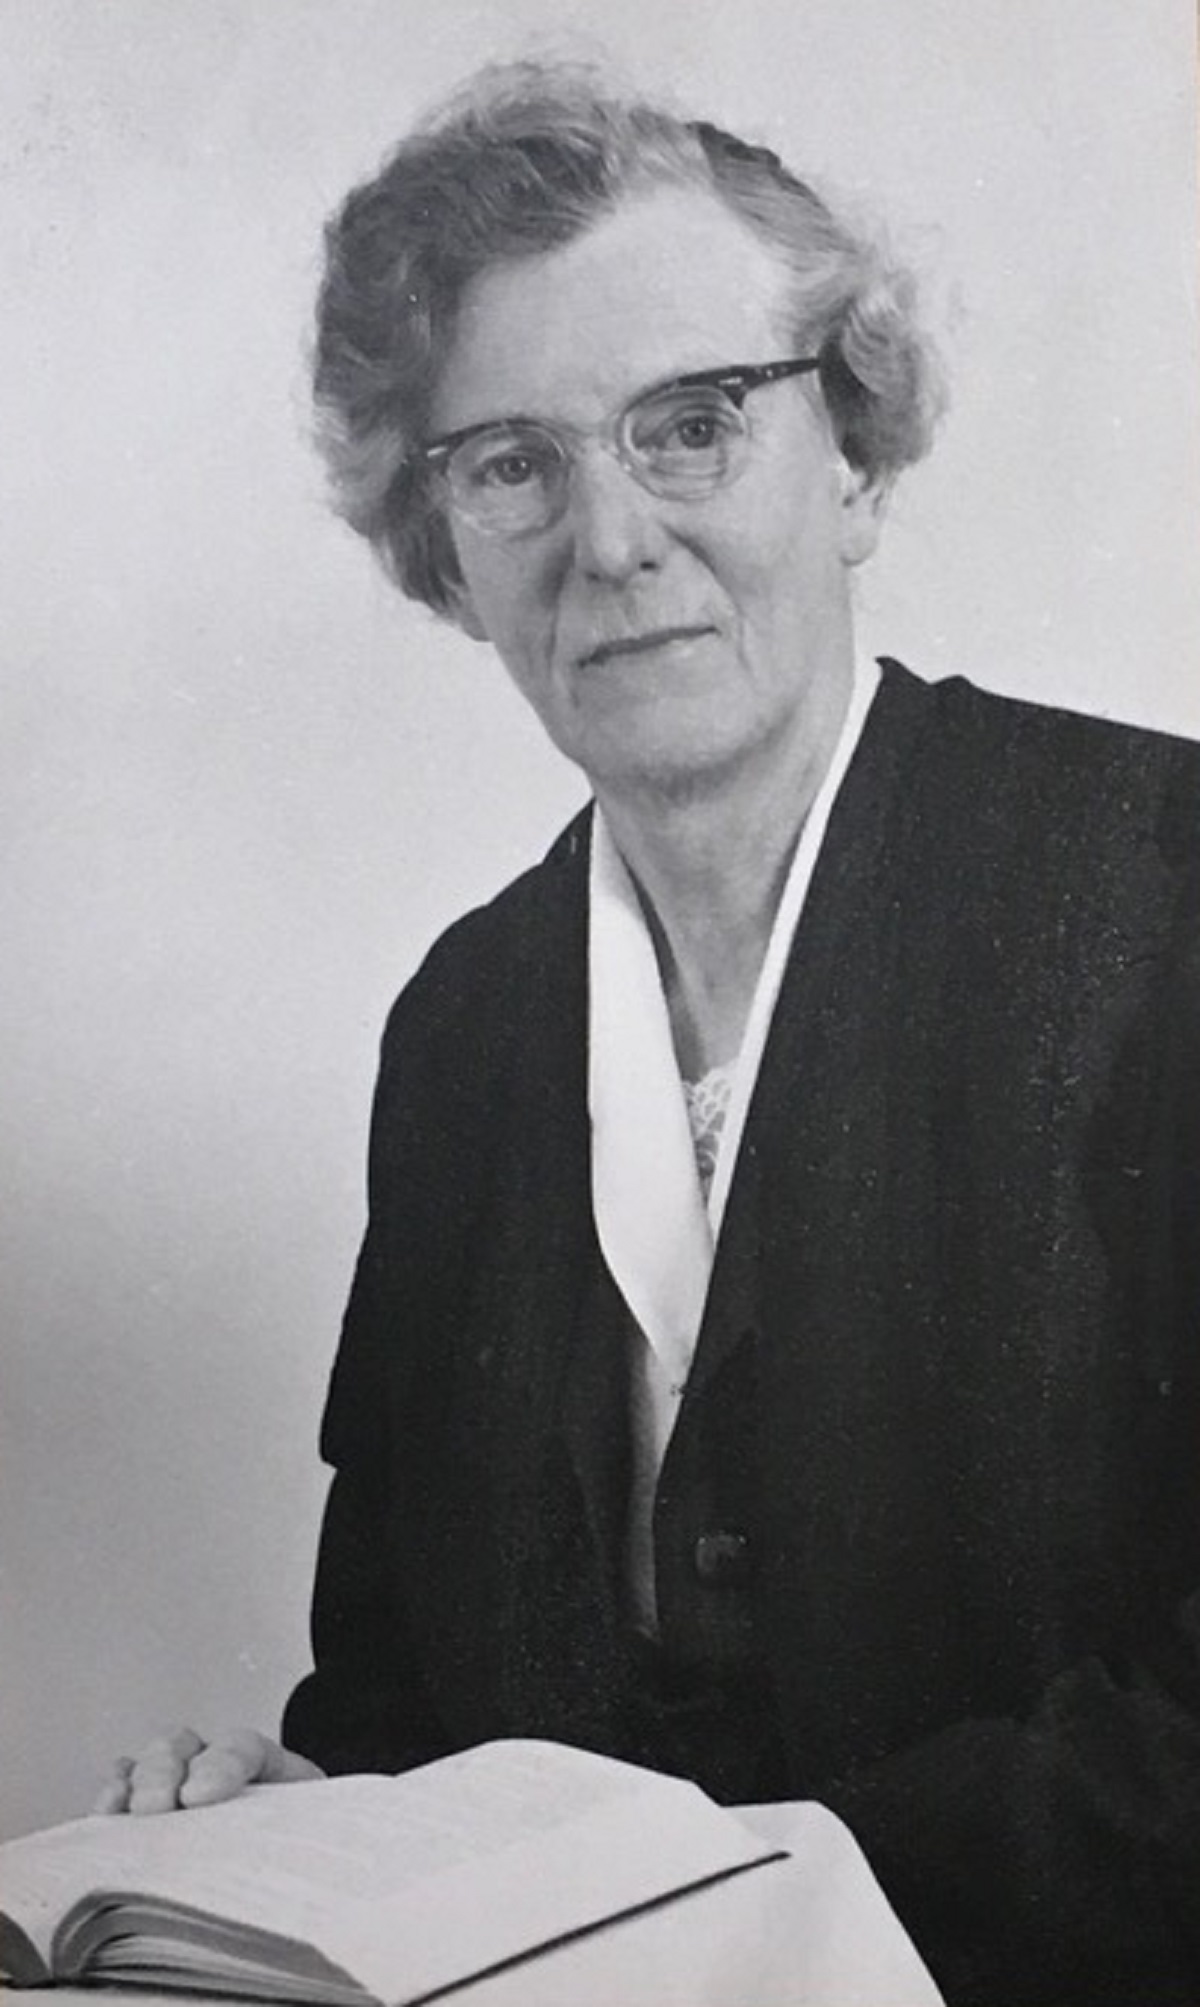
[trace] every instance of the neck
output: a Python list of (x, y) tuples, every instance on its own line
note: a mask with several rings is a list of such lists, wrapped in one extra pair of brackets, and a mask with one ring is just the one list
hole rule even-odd
[(800, 730), (783, 745), (764, 748), (733, 771), (673, 789), (653, 782), (614, 790), (597, 784), (596, 793), (616, 843), (638, 889), (655, 945), (681, 1073), (692, 1079), (737, 1055), (799, 834), (831, 762), (848, 706), (852, 678), (822, 683)]

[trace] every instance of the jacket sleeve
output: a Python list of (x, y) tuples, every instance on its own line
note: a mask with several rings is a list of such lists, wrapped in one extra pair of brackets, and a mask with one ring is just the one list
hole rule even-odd
[(1155, 1278), (1156, 1320), (1143, 1336), (1179, 1406), (1173, 1433), (1162, 1449), (1163, 1517), (1147, 1567), (1162, 1570), (1151, 1613), (1121, 1660), (1095, 1657), (1063, 1668), (1022, 1718), (968, 1718), (830, 1784), (823, 1795), (849, 1822), (949, 2000), (986, 2007), (1041, 2007), (1041, 2003), (1156, 2007), (1200, 2001), (1200, 1282), (1200, 933), (1188, 905), (1172, 959), (1172, 984), (1156, 1041), (1164, 1083), (1156, 1113), (1154, 1226), (1122, 1254), (1113, 1221), (1112, 1258), (1116, 1266), (1138, 1264)]
[(334, 1474), (323, 1526), (313, 1602), (312, 1623), (314, 1670), (294, 1689), (283, 1715), (284, 1745), (309, 1757), (329, 1775), (368, 1771), (394, 1773), (446, 1754), (449, 1746), (407, 1631), (402, 1601), (387, 1573), (383, 1535), (384, 1512), (376, 1487), (367, 1474), (344, 1468)]
[(284, 1714), (283, 1741), (333, 1774), (357, 1771), (398, 1772), (445, 1753), (447, 1744), (414, 1647), (389, 1527), (395, 1508), (396, 1457), (409, 1360), (421, 1330), (420, 1313), (389, 1283), (398, 1263), (385, 1209), (376, 1203), (361, 1251), (331, 1381), (321, 1432), (322, 1456), (334, 1468), (320, 1539), (311, 1614), (314, 1667), (291, 1696)]
[[(575, 821), (542, 863), (444, 933), (394, 1004), (383, 1038), (369, 1137), (367, 1228), (357, 1265), (322, 1423), (321, 1454), (334, 1472), (321, 1539), (312, 1607), (313, 1668), (285, 1709), (284, 1740), (329, 1770), (400, 1770), (447, 1753), (477, 1726), (447, 1694), (444, 1665), (432, 1674), (426, 1664), (431, 1618), (423, 1517), (438, 1541), (448, 1534), (429, 1499), (442, 1491), (440, 1458), (465, 1398), (457, 1367), (467, 1323), (493, 1258), (497, 1188), (507, 1189), (510, 1139), (541, 1092), (529, 1065), (541, 1061), (546, 1078), (564, 1066), (545, 1054), (565, 1048), (568, 1069), (582, 1040), (586, 851), (584, 819)], [(476, 1588), (451, 1570), (454, 1587), (437, 1591), (475, 1608)], [(576, 1002), (564, 1012), (563, 966), (577, 971), (567, 990)], [(460, 1536), (469, 1563), (473, 1556), (470, 1525)]]
[(333, 1369), (321, 1430), (321, 1454), (333, 1471), (318, 1553), (311, 1621), (314, 1668), (288, 1699), (283, 1725), (283, 1741), (333, 1774), (354, 1771), (396, 1772), (445, 1754), (450, 1747), (414, 1643), (391, 1530), (424, 1360), (439, 1355), (438, 1336), (454, 1313), (472, 1182), (461, 1174), (462, 1148), (465, 1082), (446, 1031), (457, 1015), (443, 976), (447, 935), (394, 1006), (385, 1032), (372, 1112), (368, 1182), (369, 1215)]
[(965, 1719), (916, 1746), (833, 1782), (821, 1794), (848, 1822), (949, 2001), (965, 2007), (1049, 2007), (1053, 2003), (1156, 2007), (1200, 2001), (1200, 1594), (1189, 1599), (1181, 1615), (1178, 1662), (1169, 1672), (1145, 1664), (1116, 1671), (1093, 1659), (1064, 1671), (1026, 1719)]

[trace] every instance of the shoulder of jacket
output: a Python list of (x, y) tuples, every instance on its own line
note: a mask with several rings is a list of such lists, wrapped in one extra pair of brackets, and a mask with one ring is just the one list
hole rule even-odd
[(590, 803), (573, 818), (541, 859), (487, 901), (457, 918), (434, 942), (390, 1009), (384, 1046), (410, 1024), (453, 1029), (466, 1011), (473, 1019), (486, 1014), (510, 988), (543, 966), (553, 969), (577, 934), (581, 940), (585, 915), (591, 815)]
[(1015, 798), (1035, 816), (1066, 827), (1083, 816), (1116, 826), (1124, 823), (1153, 829), (1167, 851), (1181, 861), (1195, 854), (1197, 821), (1200, 816), (1200, 743), (1173, 733), (993, 692), (958, 675), (926, 683), (899, 664), (884, 659), (885, 683), (912, 719), (918, 720), (922, 762), (975, 817), (1009, 813)]
[(1200, 742), (1160, 729), (993, 691), (957, 675), (926, 684), (901, 669), (906, 681), (917, 683), (941, 723), (1000, 741), (1005, 740), (1103, 765), (1117, 764), (1200, 778)]

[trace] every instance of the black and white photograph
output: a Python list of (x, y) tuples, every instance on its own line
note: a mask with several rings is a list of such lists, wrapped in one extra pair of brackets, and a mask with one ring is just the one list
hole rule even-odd
[(0, 1554), (0, 1977), (12, 1987), (384, 2007), (1200, 2007), (1200, 199), (1196, 11), (1178, 0), (749, 0), (743, 9), (670, 0), (0, 0), (0, 545), (4, 638)]

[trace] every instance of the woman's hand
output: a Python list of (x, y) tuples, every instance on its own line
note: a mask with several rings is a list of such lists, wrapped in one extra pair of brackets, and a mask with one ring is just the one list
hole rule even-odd
[(325, 1775), (317, 1766), (252, 1729), (223, 1730), (206, 1740), (191, 1728), (182, 1727), (155, 1738), (136, 1756), (116, 1759), (92, 1809), (97, 1813), (149, 1814), (213, 1804), (235, 1796), (254, 1783), (287, 1783), (317, 1779)]

